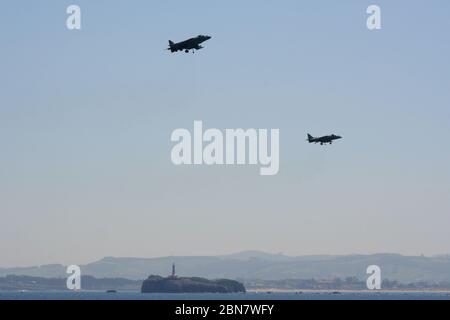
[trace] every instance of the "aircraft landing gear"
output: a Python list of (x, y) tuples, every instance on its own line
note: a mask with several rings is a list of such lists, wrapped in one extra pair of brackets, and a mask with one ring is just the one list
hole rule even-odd
[(189, 50), (185, 50), (185, 53), (189, 53)]

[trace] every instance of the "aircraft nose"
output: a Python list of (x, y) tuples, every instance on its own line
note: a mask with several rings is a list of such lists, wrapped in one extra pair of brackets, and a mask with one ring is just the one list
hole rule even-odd
[(342, 137), (341, 136), (337, 136), (337, 139), (342, 139)]

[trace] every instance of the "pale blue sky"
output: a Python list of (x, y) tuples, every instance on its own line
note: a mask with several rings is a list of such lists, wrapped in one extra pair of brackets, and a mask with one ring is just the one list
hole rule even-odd
[[(450, 130), (450, 4), (447, 0), (419, 1), (350, 1), (109, 1), (3, 0), (0, 15), (0, 149), (0, 266), (54, 263), (84, 263), (106, 256), (141, 256), (219, 254), (254, 249), (298, 255), (391, 252), (410, 254), (450, 253), (450, 150), (449, 146)], [(194, 120), (202, 120), (207, 128), (279, 128), (281, 137), (280, 174), (274, 177), (260, 177), (258, 167), (174, 167), (170, 160), (170, 133), (177, 128), (192, 128)], [(196, 55), (164, 51), (169, 39), (177, 41), (200, 34), (213, 36)], [(82, 6), (82, 31), (68, 31), (65, 26), (66, 7), (72, 3)], [(383, 29), (373, 33), (366, 29), (366, 7), (373, 3), (381, 5)], [(306, 144), (306, 132), (316, 135), (335, 133), (345, 137), (330, 148)]]

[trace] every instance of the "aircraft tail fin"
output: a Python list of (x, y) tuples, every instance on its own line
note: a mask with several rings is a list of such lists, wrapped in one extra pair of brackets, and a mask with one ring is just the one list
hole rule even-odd
[(169, 48), (166, 50), (170, 50), (173, 54), (173, 52), (176, 52), (175, 45), (175, 43), (173, 41), (169, 40)]
[(307, 135), (308, 137), (308, 141), (310, 142), (315, 138), (309, 134)]

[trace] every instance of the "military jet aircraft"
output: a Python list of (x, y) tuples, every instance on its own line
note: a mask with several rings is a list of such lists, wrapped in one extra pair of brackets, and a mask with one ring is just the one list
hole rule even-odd
[(314, 137), (309, 134), (308, 133), (308, 137), (307, 141), (310, 143), (320, 143), (321, 145), (328, 144), (329, 142), (330, 146), (332, 144), (334, 140), (342, 139), (342, 137), (333, 134), (328, 136), (325, 136), (317, 138)]
[(203, 48), (200, 44), (210, 39), (212, 37), (203, 35), (199, 35), (199, 36), (177, 43), (172, 42), (174, 41), (169, 40), (169, 48), (166, 50), (170, 50), (172, 53), (185, 50), (184, 51), (187, 53), (189, 53), (191, 49), (194, 52)]

